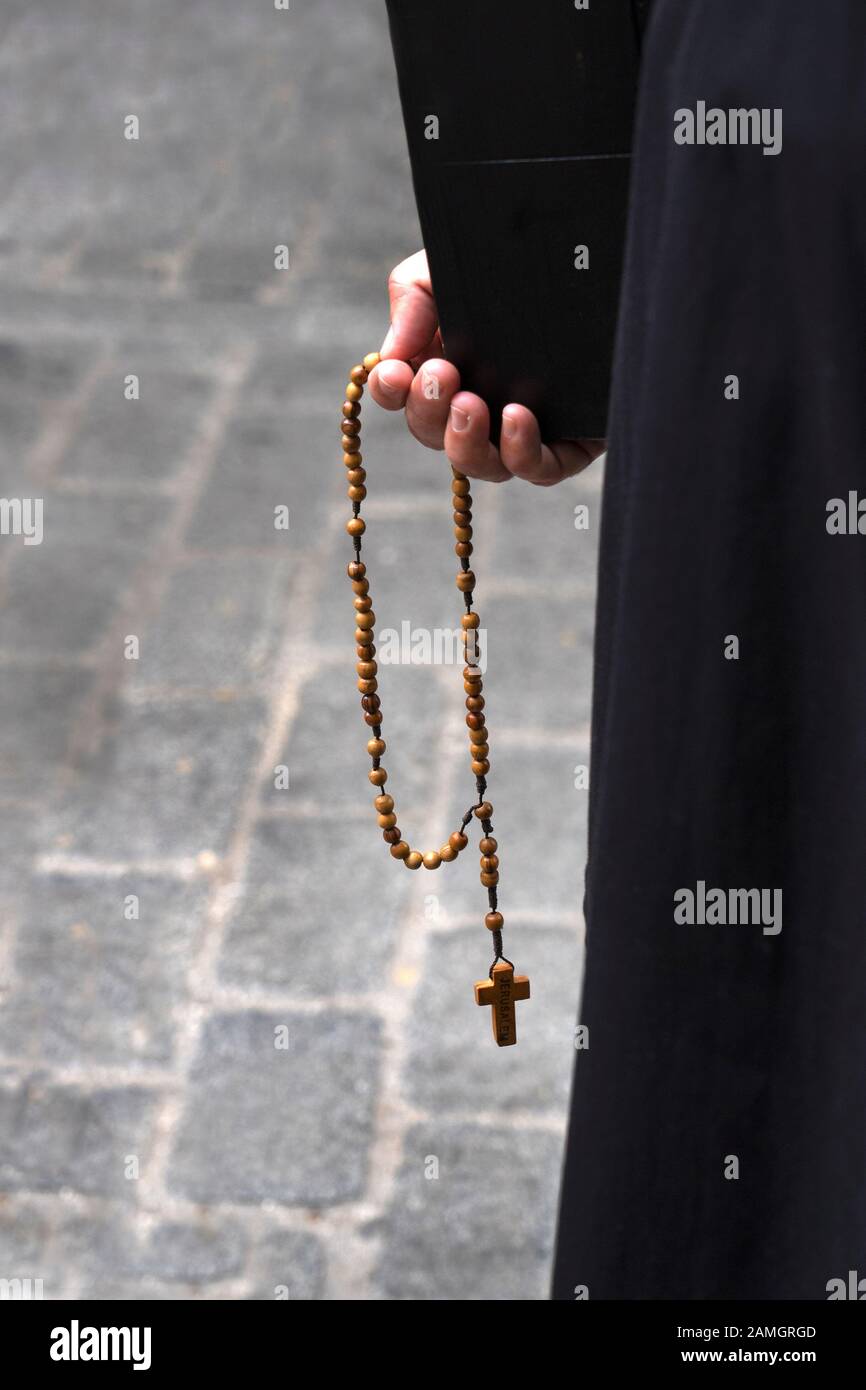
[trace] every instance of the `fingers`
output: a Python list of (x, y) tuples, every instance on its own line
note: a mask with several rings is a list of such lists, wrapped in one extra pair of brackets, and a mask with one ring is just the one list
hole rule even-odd
[(538, 423), (533, 413), (525, 407), (517, 404), (509, 404), (503, 411), (500, 444), (501, 462), (509, 473), (539, 486), (551, 486), (583, 470), (604, 450), (604, 441), (590, 440), (560, 441), (547, 445), (542, 443)]
[(428, 447), (441, 450), (444, 446), (444, 437), (452, 398), (459, 389), (460, 383), (458, 370), (450, 363), (442, 359), (426, 361), (413, 379), (406, 406), (407, 425), (417, 439)]
[(426, 254), (423, 250), (406, 259), (393, 269), (389, 278), (389, 293), (391, 325), (381, 348), (381, 356), (409, 361), (421, 356), (429, 346), (437, 331), (437, 314), (431, 286)]
[(414, 376), (413, 369), (407, 362), (395, 359), (390, 359), (379, 364), (370, 374), (368, 382), (368, 389), (375, 402), (381, 407), (387, 410), (395, 411), (404, 409)]
[(470, 477), (499, 482), (508, 480), (512, 475), (501, 461), (497, 450), (489, 439), (489, 414), (487, 406), (481, 398), (468, 392), (461, 391), (452, 397), (444, 439), (444, 446), (448, 457), (453, 466)]

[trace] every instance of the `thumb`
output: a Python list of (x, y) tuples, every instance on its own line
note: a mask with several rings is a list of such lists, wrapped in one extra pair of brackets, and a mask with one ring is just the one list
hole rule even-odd
[(381, 356), (410, 361), (426, 352), (435, 334), (437, 325), (437, 313), (430, 280), (426, 252), (420, 251), (402, 262), (392, 271), (389, 280), (389, 293), (391, 324), (380, 350)]

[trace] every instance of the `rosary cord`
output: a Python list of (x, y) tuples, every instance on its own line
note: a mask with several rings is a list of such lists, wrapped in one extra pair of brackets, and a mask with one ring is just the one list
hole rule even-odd
[(473, 817), (480, 821), (481, 883), (487, 889), (489, 910), (484, 923), (493, 935), (494, 963), (503, 959), (502, 940), (503, 914), (498, 910), (497, 887), (499, 881), (497, 843), (493, 835), (493, 808), (486, 796), (489, 755), (488, 733), (483, 714), (485, 704), (477, 648), (480, 619), (472, 607), (475, 578), (468, 559), (472, 553), (472, 503), (469, 479), (452, 467), (455, 550), (461, 564), (456, 583), (464, 598), (465, 610), (461, 622), (465, 662), (463, 673), (472, 768), (478, 798), (463, 816), (460, 826), (440, 849), (420, 853), (403, 840), (398, 827), (393, 797), (384, 790), (388, 775), (380, 760), (387, 746), (382, 735), (383, 714), (378, 689), (374, 639), (375, 619), (361, 540), (367, 526), (359, 514), (366, 494), (366, 470), (362, 467), (360, 403), (369, 374), (381, 359), (373, 352), (351, 369), (341, 419), (343, 458), (346, 469), (353, 514), (346, 527), (353, 543), (354, 558), (347, 566), (354, 596), (358, 685), (364, 720), (372, 732), (366, 748), (371, 758), (369, 779), (377, 791), (374, 801), (379, 825), (392, 856), (413, 871), (423, 865), (429, 871), (455, 859), (468, 844), (466, 829)]

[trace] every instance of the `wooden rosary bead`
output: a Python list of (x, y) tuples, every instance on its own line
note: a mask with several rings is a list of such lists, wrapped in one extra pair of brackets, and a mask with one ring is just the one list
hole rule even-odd
[(362, 535), (366, 528), (365, 522), (359, 517), (352, 517), (346, 524), (346, 529), (349, 535), (354, 537)]
[(465, 571), (461, 570), (458, 574), (456, 580), (456, 585), (461, 592), (470, 592), (474, 589), (476, 581), (474, 573), (470, 570)]
[(422, 855), (419, 851), (411, 850), (408, 855), (404, 857), (403, 861), (407, 868), (414, 870), (418, 869), (422, 863)]
[(483, 696), (469, 696), (465, 703), (468, 710), (473, 713), (480, 713), (484, 708), (485, 704), (485, 700)]
[(492, 931), (501, 931), (504, 924), (504, 919), (502, 913), (498, 911), (491, 911), (486, 914), (485, 919), (485, 926)]
[(381, 713), (372, 714), (368, 713), (363, 716), (365, 724), (371, 727), (374, 727), (381, 722)]
[(356, 672), (358, 677), (366, 680), (375, 677), (377, 673), (377, 663), (374, 661), (359, 661), (356, 665)]
[(374, 676), (370, 678), (360, 678), (357, 682), (357, 688), (362, 695), (374, 693), (377, 689), (377, 680)]
[(449, 842), (440, 848), (439, 852), (440, 858), (442, 862), (453, 862), (457, 857), (457, 852)]
[(480, 615), (473, 611), (462, 614), (461, 621), (461, 625), (464, 630), (474, 630), (479, 628), (480, 624)]
[(476, 777), (481, 777), (486, 776), (489, 771), (490, 765), (488, 759), (480, 760), (473, 760), (471, 762), (471, 770)]
[(381, 706), (381, 701), (379, 695), (373, 694), (363, 698), (361, 702), (362, 708), (372, 713), (377, 712)]
[(348, 419), (344, 417), (341, 422), (341, 427), (343, 435), (357, 436), (360, 432), (361, 428), (359, 419)]
[(468, 558), (473, 553), (473, 547), (470, 541), (464, 542), (460, 541), (455, 546), (455, 552), (459, 558)]
[(467, 478), (452, 478), (452, 492), (457, 496), (464, 497), (470, 495), (470, 484)]
[(376, 769), (371, 769), (367, 776), (373, 785), (382, 786), (387, 782), (387, 773), (385, 769), (381, 767)]
[(471, 527), (455, 526), (454, 530), (454, 534), (457, 541), (463, 543), (470, 542), (472, 537), (472, 531)]
[(477, 730), (484, 727), (484, 718), (482, 714), (477, 712), (469, 712), (465, 717), (466, 726), (471, 730)]
[(493, 815), (493, 806), (489, 801), (485, 801), (474, 808), (474, 814), (480, 821), (491, 820)]
[(479, 848), (482, 854), (487, 855), (493, 855), (498, 847), (496, 839), (491, 836), (484, 836), (479, 843)]
[(472, 512), (456, 510), (453, 513), (453, 525), (464, 528), (471, 527), (472, 519)]
[(394, 810), (394, 798), (388, 794), (383, 794), (376, 797), (374, 801), (374, 806), (379, 813), (388, 813)]
[(368, 594), (369, 590), (369, 582), (365, 577), (352, 581), (352, 589), (355, 594), (363, 596)]
[(375, 634), (373, 630), (366, 631), (356, 627), (355, 632), (355, 639), (357, 647), (373, 647), (375, 638)]
[(432, 850), (424, 853), (423, 858), (424, 867), (429, 870), (437, 869), (441, 863), (441, 857), (438, 851)]
[(391, 855), (397, 859), (405, 859), (410, 853), (410, 846), (404, 841), (399, 841), (391, 847), (390, 851)]
[(387, 831), (392, 829), (396, 826), (397, 822), (396, 814), (392, 812), (387, 814), (379, 815), (377, 821), (380, 828)]
[(480, 861), (480, 867), (485, 872), (492, 872), (499, 868), (499, 858), (494, 854), (482, 855)]
[(454, 850), (458, 853), (466, 847), (468, 843), (467, 836), (460, 831), (454, 831), (449, 837), (449, 843)]
[(386, 748), (385, 740), (379, 738), (371, 738), (367, 744), (367, 751), (370, 756), (379, 757), (383, 754)]
[(469, 729), (469, 740), (472, 745), (479, 745), (488, 742), (488, 731), (483, 725), (480, 729)]
[(346, 388), (346, 399), (351, 402), (356, 402), (360, 401), (363, 395), (363, 386), (350, 381)]
[(363, 631), (373, 631), (375, 624), (375, 614), (370, 610), (357, 613), (356, 618), (356, 622), (357, 628)]
[(367, 371), (370, 372), (378, 365), (381, 359), (379, 352), (374, 352), (366, 355), (362, 360), (362, 364)]
[(361, 363), (352, 368), (349, 374), (350, 380), (357, 385), (363, 386), (366, 382), (368, 378), (368, 371)]
[(486, 873), (482, 872), (480, 875), (480, 880), (483, 886), (488, 888), (497, 886), (499, 879), (499, 874), (495, 871), (491, 873)]
[(477, 666), (466, 665), (463, 672), (464, 680), (475, 682), (480, 686), (482, 679), (482, 673)]
[(366, 574), (366, 563), (356, 560), (349, 562), (347, 569), (348, 577), (352, 580), (361, 580)]
[(372, 610), (372, 600), (367, 594), (356, 596), (353, 601), (353, 605), (358, 613), (367, 614)]
[(366, 487), (362, 485), (350, 485), (347, 490), (348, 497), (354, 502), (359, 502), (364, 500), (367, 495)]
[(365, 469), (359, 467), (350, 469), (347, 473), (347, 482), (353, 486), (359, 486), (365, 483), (367, 474)]
[(344, 402), (342, 408), (342, 413), (345, 418), (352, 419), (357, 419), (360, 413), (360, 406), (357, 401), (353, 401), (347, 398)]
[(390, 845), (395, 845), (401, 842), (401, 832), (398, 827), (394, 827), (383, 831), (383, 840)]
[(487, 759), (489, 754), (489, 745), (486, 743), (478, 745), (473, 744), (471, 750), (472, 756), (475, 760), (480, 761)]
[(356, 434), (348, 434), (344, 431), (341, 438), (342, 447), (345, 454), (353, 454), (359, 452), (361, 447), (360, 437)]

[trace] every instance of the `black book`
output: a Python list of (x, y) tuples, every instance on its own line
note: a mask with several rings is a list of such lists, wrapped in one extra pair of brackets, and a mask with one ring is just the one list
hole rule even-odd
[(502, 406), (517, 400), (536, 411), (544, 438), (604, 437), (623, 247), (641, 28), (647, 0), (588, 0), (588, 8), (577, 8), (572, 0), (386, 0), (417, 202), (446, 355), (459, 369), (463, 386), (481, 395), (490, 405), (492, 436), (497, 439)]

